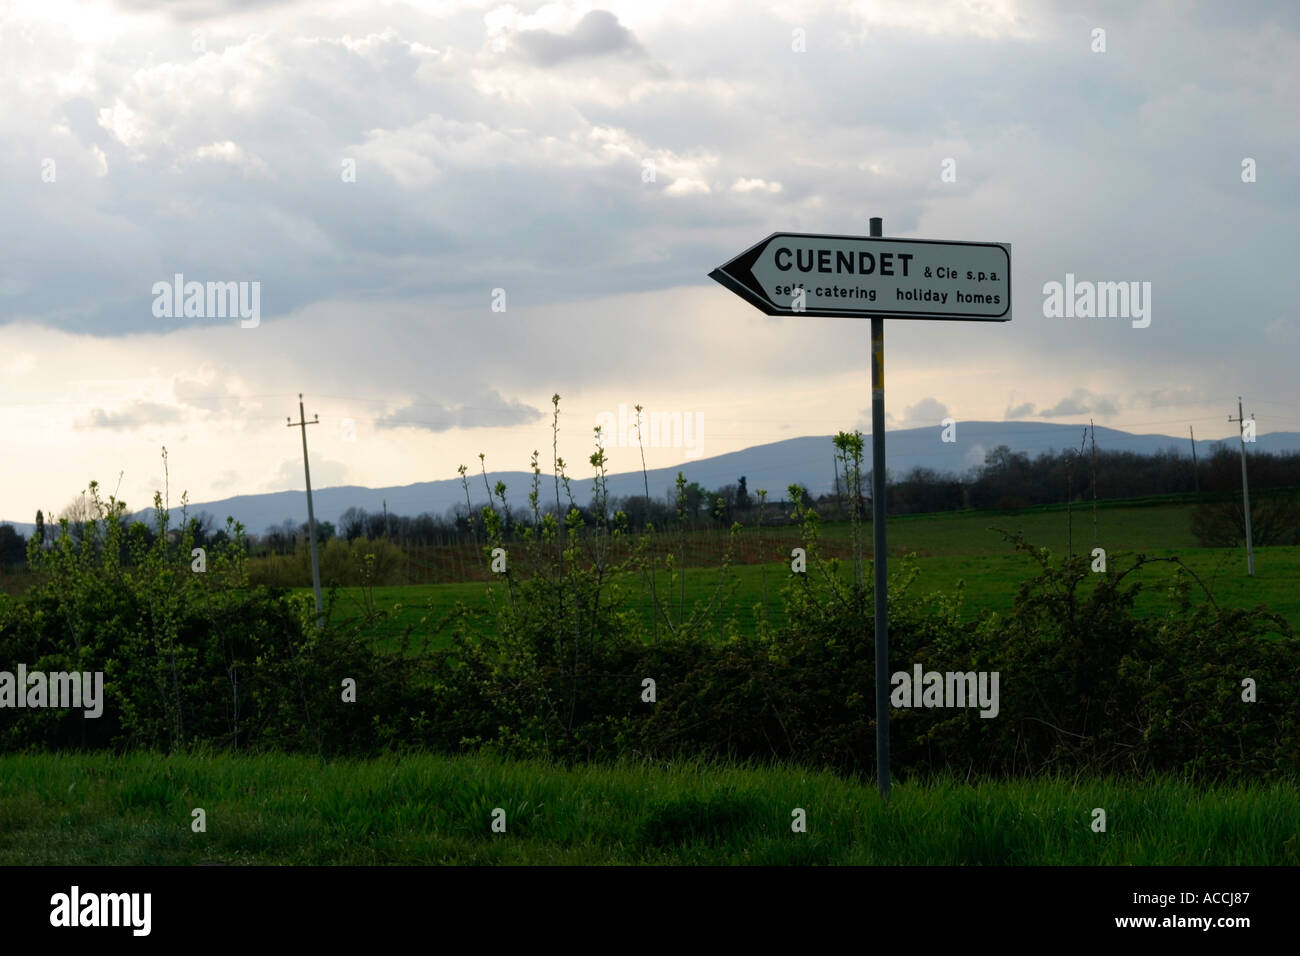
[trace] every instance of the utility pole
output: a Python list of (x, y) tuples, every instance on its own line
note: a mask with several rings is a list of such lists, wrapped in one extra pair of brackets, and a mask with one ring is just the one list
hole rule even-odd
[(316, 544), (314, 511), (312, 499), (306, 434), (304, 429), (307, 425), (320, 423), (318, 413), (311, 422), (305, 421), (305, 413), (303, 409), (302, 393), (299, 393), (300, 405), (300, 422), (294, 424), (291, 419), (286, 419), (289, 423), (287, 427), (301, 427), (309, 522), (308, 523), (310, 554), (318, 626), (323, 626), (323, 608), (320, 583), (319, 566)]
[[(1247, 473), (1244, 431), (1244, 421), (1242, 409), (1241, 397), (1239, 396), (1238, 418), (1234, 419), (1229, 415), (1229, 422), (1236, 421), (1239, 425), (1239, 433), (1241, 449), (1241, 459), (1245, 526), (1248, 568), (1248, 574), (1253, 576), (1254, 572), (1252, 529), (1251, 520), (1251, 511), (1247, 479)], [(1254, 416), (1252, 412), (1252, 421)]]
[(1193, 426), (1189, 425), (1189, 433), (1191, 441), (1191, 449), (1193, 458), (1194, 470), (1195, 494), (1199, 503), (1199, 472)]
[(1072, 557), (1072, 489), (1073, 474), (1079, 459), (1082, 455), (1086, 446), (1088, 435), (1088, 429), (1084, 428), (1080, 449), (1077, 454), (1071, 454), (1067, 470), (1067, 556)]
[(1094, 545), (1099, 544), (1099, 537), (1097, 515), (1097, 489), (1096, 485), (1097, 471), (1097, 456), (1095, 438), (1095, 425), (1090, 418), (1091, 442), (1091, 475), (1093, 507)]

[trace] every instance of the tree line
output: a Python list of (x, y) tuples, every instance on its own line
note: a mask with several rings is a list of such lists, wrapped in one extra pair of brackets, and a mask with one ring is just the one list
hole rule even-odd
[[(985, 454), (983, 463), (960, 474), (916, 466), (899, 478), (887, 476), (887, 509), (890, 514), (930, 513), (965, 509), (1006, 510), (1061, 503), (1199, 492), (1216, 500), (1241, 491), (1240, 454), (1234, 442), (1218, 444), (1195, 464), (1174, 446), (1149, 454), (1126, 451), (1079, 449), (1051, 450), (1034, 456), (1000, 445)], [(662, 497), (642, 494), (609, 499), (610, 518), (622, 514), (628, 530), (664, 529), (682, 522), (689, 527), (729, 526), (736, 521), (749, 524), (759, 520), (760, 496), (742, 475), (736, 481), (710, 490), (693, 481), (668, 489)], [(413, 516), (350, 507), (336, 522), (317, 521), (317, 541), (319, 545), (336, 536), (347, 541), (386, 539), (402, 547), (450, 545), (474, 540), (483, 532), (481, 514), (487, 502), (455, 506), (441, 516), (428, 512)], [(870, 515), (871, 471), (850, 476), (836, 471), (830, 491), (797, 503), (814, 506), (827, 518), (847, 518), (856, 496), (862, 515)], [(1248, 451), (1249, 481), (1252, 491), (1300, 488), (1300, 452), (1278, 453)], [(290, 554), (307, 541), (307, 523), (287, 520), (247, 539), (251, 554)], [(0, 525), (0, 566), (17, 567), (25, 562), (27, 539), (10, 525)], [(208, 512), (200, 512), (184, 520), (198, 547), (206, 547), (229, 540)], [(84, 494), (60, 512), (60, 519), (68, 519), (73, 539), (79, 542), (91, 517)], [(761, 503), (764, 523), (785, 523), (795, 503), (787, 500), (784, 493)], [(503, 533), (512, 539), (531, 522), (528, 514), (501, 508)], [(35, 537), (42, 542), (55, 535), (47, 531), (43, 512), (37, 511)], [(593, 506), (575, 505), (584, 523), (597, 524)], [(147, 539), (156, 532), (147, 523), (139, 522)]]
[[(887, 509), (890, 514), (925, 513), (965, 509), (1006, 510), (1092, 500), (1200, 493), (1209, 497), (1241, 492), (1240, 452), (1232, 443), (1218, 443), (1209, 454), (1194, 462), (1174, 447), (1148, 454), (1124, 451), (1086, 449), (1043, 452), (1034, 457), (1002, 445), (986, 453), (983, 463), (960, 475), (920, 467), (912, 469), (900, 479), (887, 480)], [(1250, 451), (1247, 455), (1250, 488), (1262, 490), (1300, 487), (1300, 452), (1278, 454)], [(861, 481), (866, 497), (870, 497), (870, 472)], [(850, 497), (851, 491), (845, 491), (839, 497)]]

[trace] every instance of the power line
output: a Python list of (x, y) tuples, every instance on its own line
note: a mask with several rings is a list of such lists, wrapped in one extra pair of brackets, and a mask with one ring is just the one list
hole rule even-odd
[[(254, 395), (232, 395), (228, 394), (207, 396), (193, 396), (181, 402), (182, 405), (198, 401), (233, 400), (282, 398), (293, 395), (291, 393), (274, 393)], [(0, 403), (0, 408), (58, 405), (99, 408), (103, 406), (98, 403), (79, 401), (32, 401)], [(153, 401), (153, 398), (135, 399), (135, 401)]]

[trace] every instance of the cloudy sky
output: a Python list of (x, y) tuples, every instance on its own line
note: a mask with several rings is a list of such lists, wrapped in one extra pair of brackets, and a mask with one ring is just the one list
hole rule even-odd
[[(173, 500), (302, 488), (300, 436), (284, 426), (304, 392), (315, 485), (393, 485), (454, 476), (459, 463), (525, 471), (533, 448), (549, 463), (551, 394), (562, 395), (560, 454), (584, 477), (596, 417), (624, 405), (700, 416), (705, 457), (772, 440), (870, 426), (869, 322), (844, 318), (765, 318), (706, 274), (774, 230), (866, 235), (868, 216), (883, 216), (885, 236), (1010, 242), (1014, 261), (1012, 322), (887, 322), (889, 427), (967, 420), (1087, 421), (1135, 431), (1223, 438), (1240, 393), (1263, 431), (1300, 430), (1300, 325), (1296, 289), (1300, 192), (1300, 15), (1295, 4), (924, 2), (913, 0), (553, 3), (216, 0), (0, 1), (0, 424), (4, 437), (0, 516), (29, 522), (38, 507), (57, 512), (93, 478), (140, 508), (164, 482), (160, 448), (167, 446)], [(1152, 322), (1045, 316), (1045, 283), (1075, 280), (1150, 282)], [(257, 317), (172, 315), (156, 287), (182, 281), (244, 283)], [(609, 448), (613, 471), (637, 468), (636, 449)], [(651, 449), (651, 467), (686, 460), (684, 449)]]

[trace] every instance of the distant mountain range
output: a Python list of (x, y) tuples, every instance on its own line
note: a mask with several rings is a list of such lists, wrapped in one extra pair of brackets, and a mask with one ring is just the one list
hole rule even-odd
[[(651, 496), (662, 498), (671, 493), (678, 471), (711, 491), (745, 476), (750, 494), (765, 488), (771, 501), (781, 499), (790, 483), (798, 483), (816, 495), (832, 490), (834, 482), (834, 451), (831, 436), (812, 436), (789, 439), (648, 472), (645, 479), (639, 471), (608, 476), (608, 492), (613, 498), (644, 494), (647, 480)], [(961, 422), (956, 423), (956, 442), (943, 443), (939, 426), (890, 431), (886, 439), (889, 477), (898, 478), (917, 466), (959, 474), (983, 462), (985, 453), (1000, 445), (1034, 456), (1045, 451), (1080, 447), (1084, 426), (1023, 422)], [(466, 501), (459, 477), (384, 488), (349, 486), (313, 489), (313, 499), (317, 520), (338, 524), (341, 514), (351, 507), (380, 512), (386, 502), (390, 514), (412, 516), (426, 512), (441, 516)], [(229, 515), (242, 522), (250, 533), (260, 534), (287, 519), (306, 521), (305, 493), (302, 489), (240, 496), (190, 505), (191, 513), (209, 512), (219, 528)], [(1190, 459), (1191, 440), (1163, 435), (1138, 435), (1099, 426), (1096, 430), (1097, 448), (1149, 454), (1172, 447)], [(533, 476), (526, 471), (488, 472), (488, 485), (504, 482), (512, 509), (526, 509)], [(1250, 451), (1300, 452), (1300, 432), (1260, 434)], [(575, 500), (584, 505), (590, 501), (593, 481), (589, 478), (571, 480)], [(475, 508), (487, 500), (482, 474), (471, 477), (470, 490)], [(1208, 456), (1222, 440), (1197, 440), (1197, 455)], [(554, 499), (553, 477), (542, 475), (543, 502)], [(28, 536), (34, 529), (32, 522), (2, 521)], [(141, 520), (152, 520), (151, 508), (132, 515)], [(864, 468), (870, 469), (870, 442), (866, 443)]]

